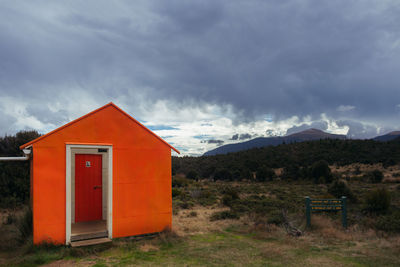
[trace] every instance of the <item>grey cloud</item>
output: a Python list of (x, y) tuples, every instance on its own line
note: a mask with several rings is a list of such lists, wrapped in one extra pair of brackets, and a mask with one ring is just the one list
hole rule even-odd
[(201, 143), (216, 144), (219, 146), (223, 144), (225, 142), (222, 140), (216, 140), (212, 139), (210, 140), (202, 140)]
[(241, 134), (239, 138), (240, 140), (244, 140), (249, 139), (253, 136), (251, 134), (245, 133), (246, 134)]
[(341, 120), (343, 121), (338, 121), (336, 122), (338, 126), (348, 126), (349, 128), (347, 135), (348, 138), (354, 138), (367, 139), (375, 137), (379, 135), (380, 135), (384, 134), (392, 130), (389, 128), (385, 129), (381, 129), (381, 134), (379, 131), (377, 126), (375, 125), (368, 124), (350, 120)]
[(313, 122), (310, 124), (303, 124), (299, 126), (294, 126), (288, 129), (286, 133), (286, 135), (288, 135), (306, 130), (312, 128), (318, 129), (324, 131), (328, 129), (328, 123), (325, 121), (315, 121), (317, 122)]
[(28, 114), (40, 119), (43, 123), (50, 123), (54, 125), (61, 125), (66, 123), (69, 121), (68, 112), (68, 111), (64, 109), (55, 112), (50, 110), (48, 106), (39, 104), (33, 104), (28, 106), (26, 110)]
[[(143, 1), (111, 3), (107, 1), (72, 2), (68, 4), (63, 2), (43, 1), (42, 5), (30, 2), (1, 2), (0, 8), (0, 96), (12, 96), (30, 103), (27, 110), (45, 122), (59, 123), (65, 120), (67, 110), (56, 114), (32, 103), (46, 104), (55, 101), (66, 102), (69, 90), (85, 91), (100, 105), (119, 98), (135, 113), (141, 96), (150, 101), (168, 99), (181, 106), (191, 100), (200, 105), (204, 103), (230, 104), (244, 116), (237, 120), (252, 120), (255, 115), (269, 113), (275, 121), (295, 115), (317, 117), (322, 113), (341, 120), (363, 120), (384, 124), (379, 127), (388, 127), (399, 119), (395, 109), (400, 95), (399, 85), (400, 49), (398, 42), (400, 19), (398, 1), (319, 1), (254, 1), (248, 2), (203, 1), (191, 2), (183, 1)], [(340, 105), (357, 106), (349, 114), (336, 110)], [(355, 135), (373, 131), (352, 126)], [(84, 104), (83, 100), (76, 96), (71, 100)]]
[(246, 133), (244, 134), (235, 134), (228, 140), (244, 140), (249, 139), (253, 136), (250, 134)]

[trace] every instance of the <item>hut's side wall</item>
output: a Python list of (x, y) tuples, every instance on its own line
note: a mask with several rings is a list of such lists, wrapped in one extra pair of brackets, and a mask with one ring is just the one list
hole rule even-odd
[(33, 205), (34, 227), (34, 243), (49, 241), (55, 243), (65, 243), (66, 199), (65, 191), (66, 155), (66, 143), (104, 143), (113, 144), (113, 237), (121, 237), (162, 231), (165, 227), (171, 227), (172, 213), (171, 182), (171, 155), (170, 148), (143, 128), (116, 109), (110, 106), (79, 121), (39, 141), (33, 145), (34, 156), (33, 167)]

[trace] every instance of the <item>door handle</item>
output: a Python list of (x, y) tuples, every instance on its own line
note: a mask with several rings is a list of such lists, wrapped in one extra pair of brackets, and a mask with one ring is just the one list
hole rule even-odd
[(94, 186), (93, 189), (98, 189), (103, 187), (100, 185), (96, 185), (98, 186)]

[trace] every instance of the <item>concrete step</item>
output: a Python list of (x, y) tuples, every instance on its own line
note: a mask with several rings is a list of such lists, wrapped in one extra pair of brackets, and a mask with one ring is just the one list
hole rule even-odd
[(105, 243), (113, 241), (112, 240), (108, 238), (94, 238), (96, 239), (92, 239), (76, 241), (71, 242), (71, 246), (74, 247), (86, 246), (100, 244)]

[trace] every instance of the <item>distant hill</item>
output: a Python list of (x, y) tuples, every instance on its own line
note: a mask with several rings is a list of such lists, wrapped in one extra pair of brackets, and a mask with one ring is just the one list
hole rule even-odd
[(346, 139), (346, 135), (340, 135), (327, 133), (321, 130), (315, 129), (308, 129), (301, 132), (295, 133), (287, 136), (271, 137), (263, 137), (257, 138), (244, 142), (233, 144), (224, 145), (209, 151), (203, 155), (206, 156), (221, 154), (226, 154), (232, 152), (236, 152), (253, 148), (265, 147), (270, 146), (274, 146), (286, 143), (286, 144), (291, 143), (307, 141), (325, 139)]
[(400, 131), (394, 131), (392, 132), (391, 132), (387, 134), (373, 138), (373, 140), (378, 141), (389, 141), (393, 140), (397, 138), (400, 138)]

